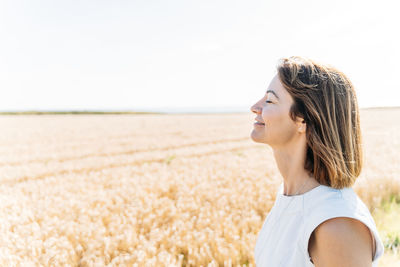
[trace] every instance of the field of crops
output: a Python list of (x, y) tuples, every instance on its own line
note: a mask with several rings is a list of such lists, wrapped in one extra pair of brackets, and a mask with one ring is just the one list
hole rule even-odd
[[(277, 187), (282, 182), (269, 146), (252, 142), (250, 137), (255, 114), (195, 115), (4, 115), (0, 117), (0, 266), (239, 266), (254, 266), (254, 247), (258, 233), (266, 216), (273, 205)], [(399, 266), (400, 229), (398, 225), (400, 200), (400, 108), (361, 110), (365, 163), (363, 171), (353, 188), (372, 211), (385, 246), (385, 254), (380, 262), (380, 267)]]

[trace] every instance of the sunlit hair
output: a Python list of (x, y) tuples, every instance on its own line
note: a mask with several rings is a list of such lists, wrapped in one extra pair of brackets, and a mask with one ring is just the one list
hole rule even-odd
[(363, 163), (363, 156), (358, 103), (353, 84), (343, 73), (330, 65), (322, 64), (307, 58), (296, 56), (292, 57), (279, 59), (277, 67), (278, 75), (282, 84), (293, 98), (294, 102), (290, 109), (289, 115), (294, 122), (297, 116), (303, 118), (306, 124), (306, 132), (307, 146), (306, 159), (304, 168), (311, 173), (319, 183), (338, 189), (352, 186), (360, 174)]

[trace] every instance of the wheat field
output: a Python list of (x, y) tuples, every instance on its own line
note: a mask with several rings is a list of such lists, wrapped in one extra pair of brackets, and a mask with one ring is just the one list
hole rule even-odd
[[(254, 247), (258, 233), (266, 216), (274, 203), (274, 197), (281, 179), (270, 148), (266, 145), (255, 143), (250, 139), (255, 114), (246, 114), (94, 115), (60, 115), (20, 116), (6, 115), (0, 116), (0, 248), (0, 266), (254, 266)], [(393, 243), (393, 235), (400, 236), (395, 213), (390, 220), (380, 207), (391, 199), (400, 199), (400, 167), (398, 154), (400, 150), (400, 109), (361, 109), (361, 118), (365, 158), (363, 171), (353, 188), (376, 217), (378, 229), (385, 243), (395, 244), (380, 261), (380, 266), (398, 266), (398, 244)]]

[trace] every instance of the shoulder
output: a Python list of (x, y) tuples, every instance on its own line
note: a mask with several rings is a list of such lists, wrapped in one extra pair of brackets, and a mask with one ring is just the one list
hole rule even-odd
[(315, 266), (367, 266), (371, 266), (372, 260), (372, 239), (368, 227), (357, 219), (346, 217), (335, 217), (327, 220), (320, 224), (314, 231), (310, 239), (309, 252)]
[(355, 213), (359, 211), (360, 202), (359, 204), (356, 193), (350, 188), (340, 189), (336, 189), (326, 186), (320, 186), (319, 190), (316, 190), (315, 194), (307, 195), (304, 199), (304, 214), (309, 222), (317, 221), (320, 219), (326, 219), (331, 216), (336, 217), (340, 217), (335, 215), (341, 214), (345, 214), (350, 215)]

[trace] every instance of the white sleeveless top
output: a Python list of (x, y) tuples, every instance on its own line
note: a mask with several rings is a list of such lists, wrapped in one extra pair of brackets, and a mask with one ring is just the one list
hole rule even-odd
[(351, 187), (344, 188), (339, 190), (325, 185), (321, 185), (301, 195), (291, 196), (287, 196), (283, 195), (283, 182), (279, 188), (273, 208), (269, 212), (259, 233), (255, 248), (255, 261), (257, 267), (313, 267), (308, 251), (308, 242), (311, 234), (318, 225), (328, 219), (336, 217), (347, 217), (354, 218), (362, 222), (368, 226), (374, 237), (376, 249), (372, 267), (378, 267), (378, 259), (384, 254), (384, 247), (378, 232), (374, 221), (367, 207), (357, 195)]

